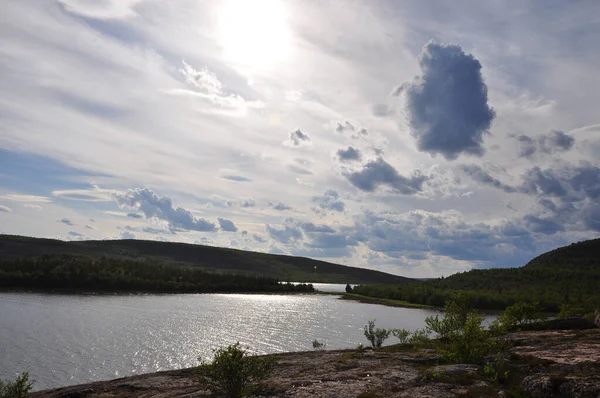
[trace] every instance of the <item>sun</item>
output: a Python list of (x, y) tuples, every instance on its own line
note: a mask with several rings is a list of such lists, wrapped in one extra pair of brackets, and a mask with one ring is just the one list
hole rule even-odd
[(291, 32), (288, 23), (288, 13), (283, 3), (279, 0), (227, 0), (220, 8), (218, 18), (218, 33), (223, 49), (223, 57), (235, 66), (253, 72), (263, 72), (275, 69), (289, 55), (291, 44)]

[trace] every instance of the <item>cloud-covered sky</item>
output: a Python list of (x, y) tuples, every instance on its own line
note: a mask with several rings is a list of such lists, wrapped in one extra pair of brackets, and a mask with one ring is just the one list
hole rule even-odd
[(108, 0), (100, 2), (77, 0), (2, 1), (0, 13), (0, 233), (67, 239), (155, 239), (305, 256), (414, 277), (434, 277), (474, 268), (519, 266), (546, 250), (600, 235), (600, 78), (599, 24), (600, 2), (586, 0), (573, 5), (534, 0), (506, 5), (504, 1), (422, 2), (372, 1), (198, 0)]

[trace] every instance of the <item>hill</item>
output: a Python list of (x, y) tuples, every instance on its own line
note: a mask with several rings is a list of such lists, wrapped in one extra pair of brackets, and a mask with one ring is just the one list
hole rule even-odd
[(36, 257), (48, 254), (75, 255), (83, 255), (89, 257), (103, 257), (127, 260), (143, 261), (158, 265), (173, 265), (195, 267), (208, 271), (235, 273), (276, 278), (283, 281), (363, 284), (390, 283), (404, 284), (414, 282), (414, 280), (377, 271), (340, 265), (308, 258), (269, 254), (191, 244), (138, 240), (72, 241), (66, 241), (6, 235), (0, 235), (0, 260)]
[(547, 311), (557, 311), (562, 304), (569, 304), (591, 310), (600, 307), (600, 239), (596, 239), (577, 243), (548, 252), (533, 259), (523, 267), (517, 268), (473, 270), (406, 286), (392, 285), (363, 286), (356, 288), (354, 292), (365, 296), (407, 301), (413, 303), (437, 306), (442, 306), (446, 300), (458, 291), (466, 292), (475, 308), (486, 309), (502, 309), (518, 301), (538, 301)]

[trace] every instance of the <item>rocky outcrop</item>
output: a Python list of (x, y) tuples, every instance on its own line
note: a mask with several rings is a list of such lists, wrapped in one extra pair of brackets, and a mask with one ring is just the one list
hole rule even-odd
[[(515, 345), (510, 352), (495, 360), (495, 364), (502, 364), (496, 373), (484, 370), (484, 365), (443, 364), (433, 349), (397, 345), (376, 349), (302, 352), (276, 355), (277, 366), (267, 381), (260, 385), (255, 397), (349, 397), (353, 398), (422, 397), (508, 397), (516, 391), (523, 396), (542, 397), (600, 397), (600, 329), (579, 331), (541, 331), (515, 333), (509, 336)], [(36, 392), (30, 396), (38, 398), (93, 398), (128, 397), (160, 398), (181, 397), (211, 397), (210, 391), (195, 380), (193, 368), (130, 377), (109, 381)]]

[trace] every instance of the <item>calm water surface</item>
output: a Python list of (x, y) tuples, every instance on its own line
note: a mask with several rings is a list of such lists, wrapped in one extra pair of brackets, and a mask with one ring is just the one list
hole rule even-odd
[(327, 349), (352, 348), (361, 343), (367, 343), (362, 330), (367, 321), (376, 318), (378, 327), (415, 329), (424, 327), (424, 319), (432, 313), (422, 310), (386, 307), (341, 300), (331, 295), (243, 295), (239, 294), (155, 295), (61, 295), (22, 293), (0, 293), (0, 379), (13, 378), (16, 373), (27, 370), (36, 381), (35, 390), (151, 372), (198, 365), (198, 358), (210, 359), (214, 348), (228, 345), (238, 341), (257, 354), (311, 350), (314, 338), (325, 343)]

